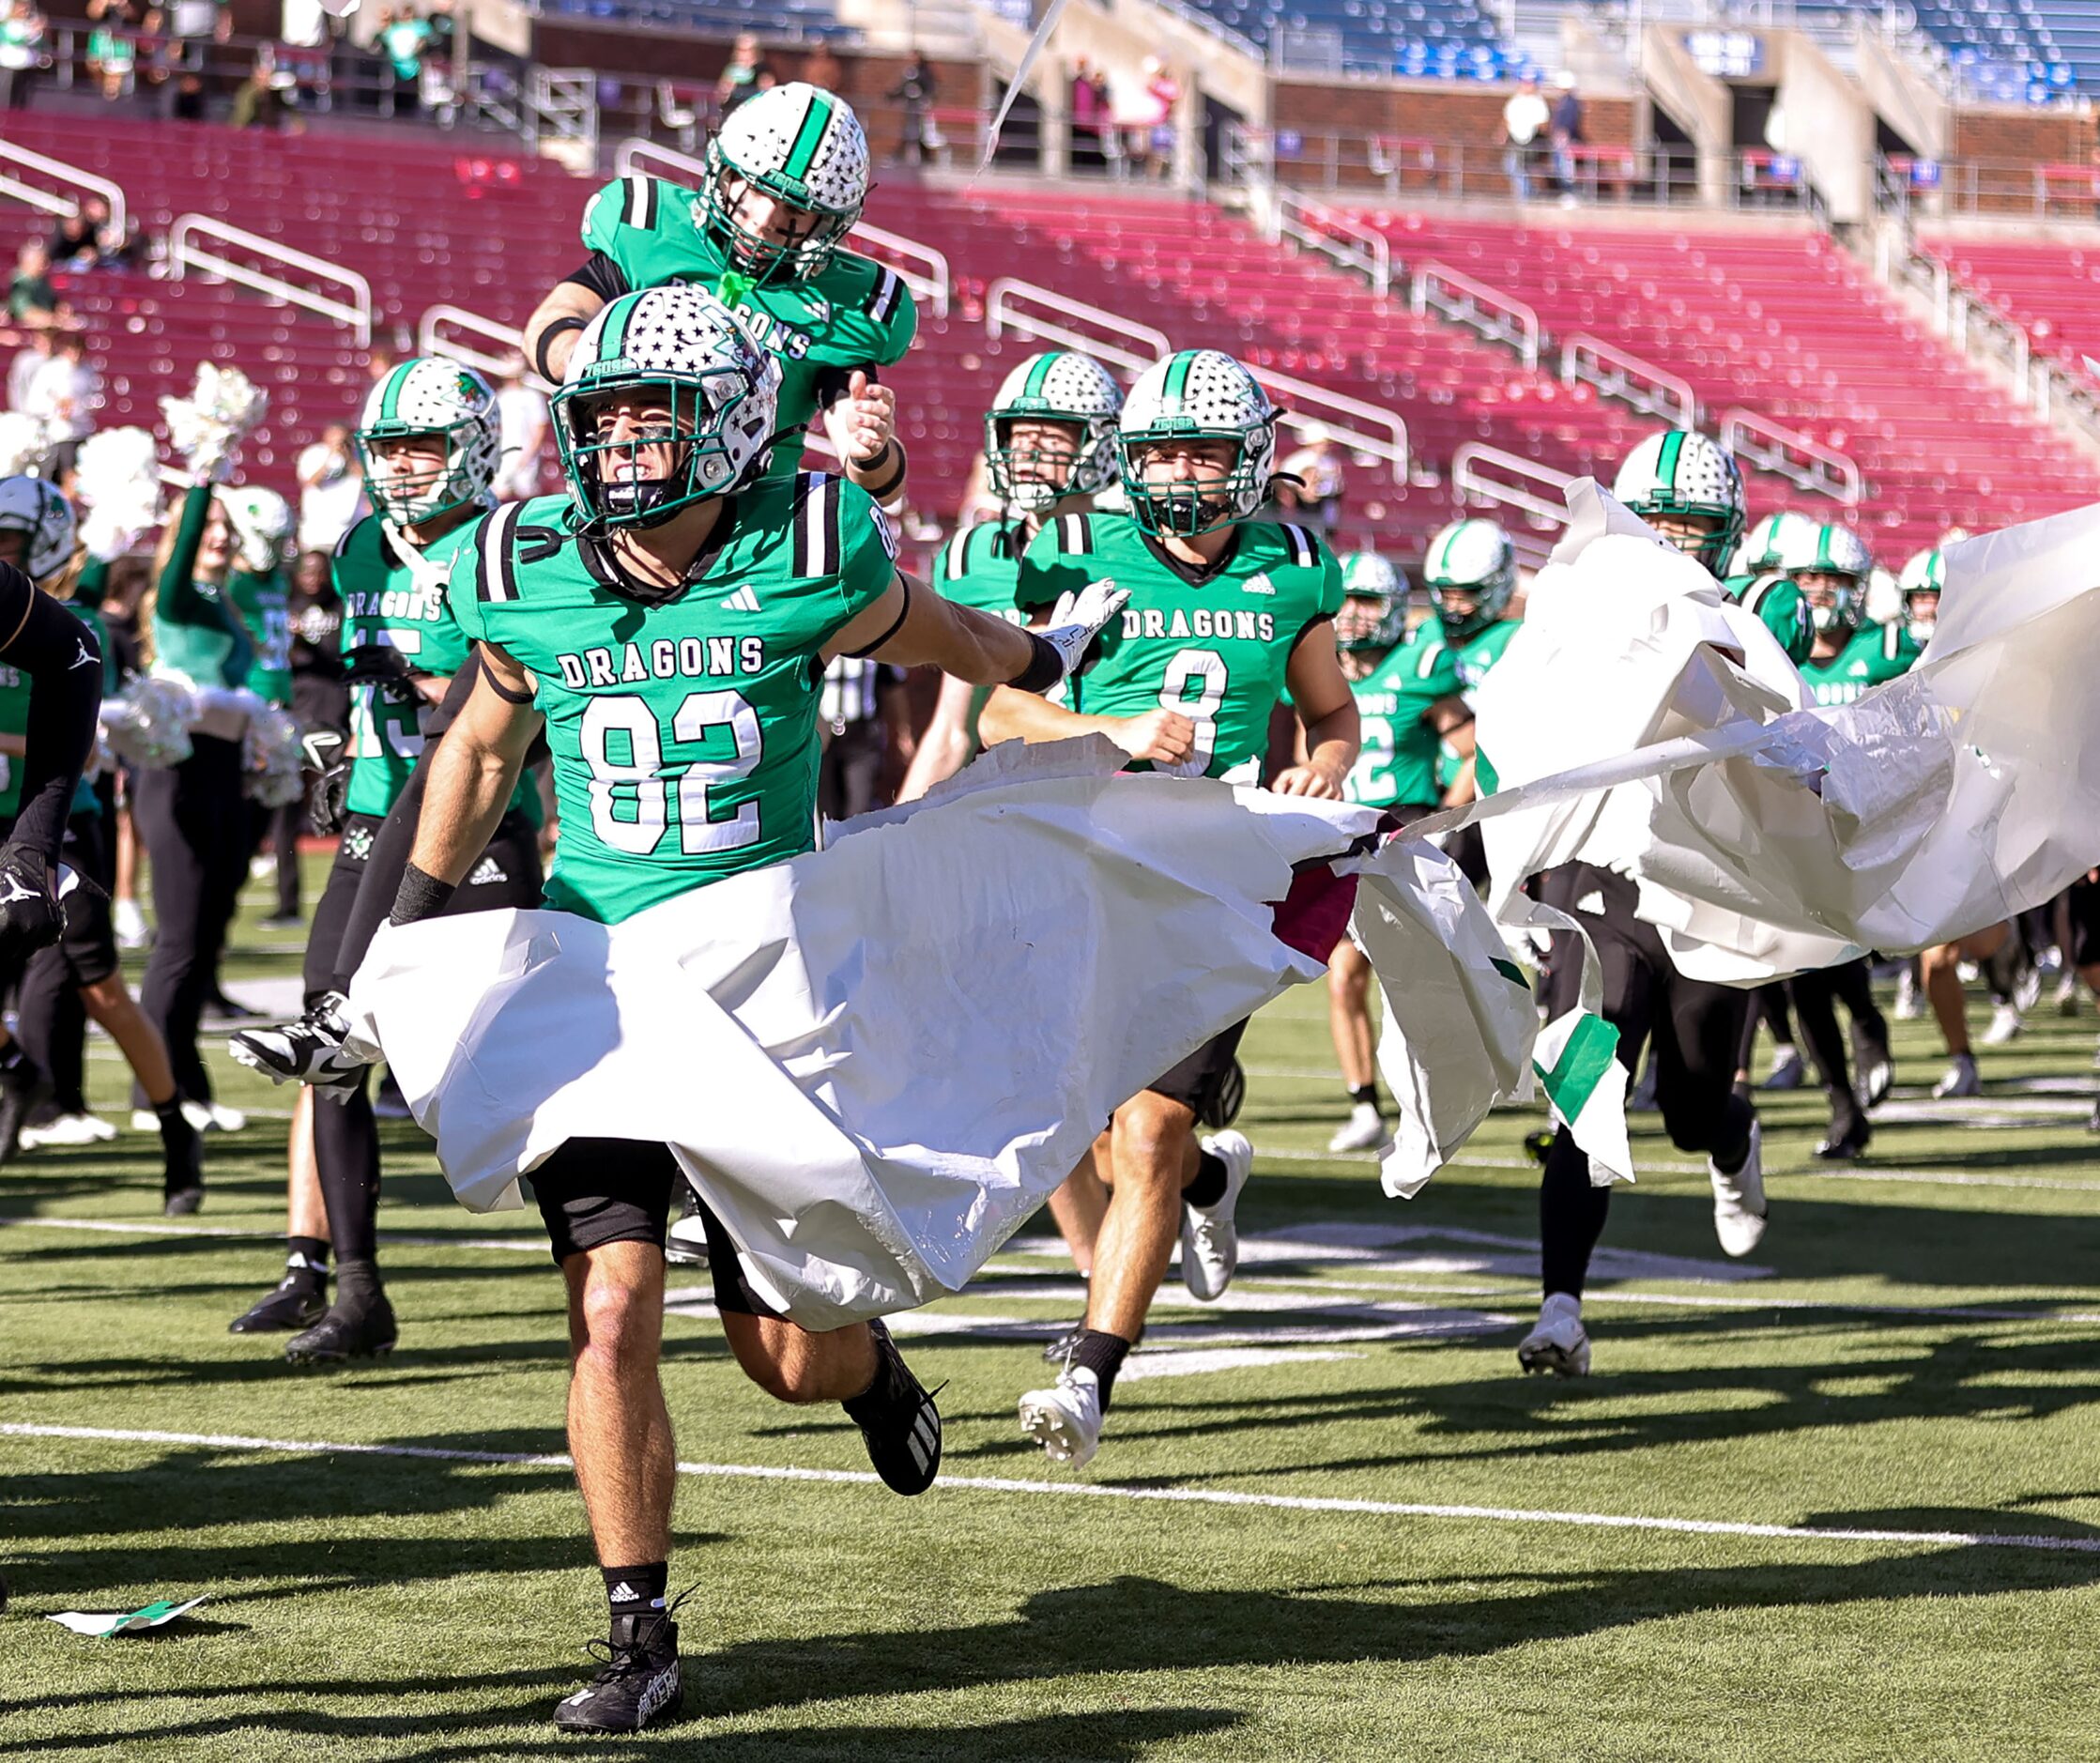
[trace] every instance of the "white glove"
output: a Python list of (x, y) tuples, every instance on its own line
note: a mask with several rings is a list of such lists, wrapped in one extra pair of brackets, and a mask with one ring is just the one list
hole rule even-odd
[(1056, 602), (1049, 626), (1037, 634), (1057, 651), (1066, 679), (1082, 670), (1089, 648), (1102, 630), (1130, 598), (1129, 590), (1116, 589), (1111, 577), (1091, 582), (1077, 591), (1066, 590)]

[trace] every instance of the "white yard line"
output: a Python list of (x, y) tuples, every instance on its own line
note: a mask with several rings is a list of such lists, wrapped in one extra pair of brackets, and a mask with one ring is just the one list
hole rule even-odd
[[(938, 1482), (942, 1490), (1246, 1508), (1315, 1513), (1652, 1531), (1679, 1534), (1831, 1542), (1974, 1547), (1997, 1546), (2052, 1552), (2100, 1553), (2100, 1537), (1790, 1525), (1703, 1519), (1259, 1494), (1211, 1488), (1138, 1488), (1091, 1482), (952, 1476)], [(194, 1447), (221, 1451), (303, 1455), (346, 1454), (441, 1462), (571, 1468), (567, 1455), (481, 1451), (413, 1446), (273, 1439), (245, 1436), (17, 1423), (0, 1424), (1, 1436)], [(879, 1484), (873, 1472), (765, 1465), (679, 1463), (678, 1472), (690, 1477), (845, 1484)]]

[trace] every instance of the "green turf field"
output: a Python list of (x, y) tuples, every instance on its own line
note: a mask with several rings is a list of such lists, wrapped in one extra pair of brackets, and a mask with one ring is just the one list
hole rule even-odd
[[(1924, 1024), (1898, 1024), (1898, 1086), (1865, 1167), (1842, 1174), (1811, 1166), (1820, 1099), (1801, 1093), (1766, 1106), (1774, 1222), (1749, 1265), (1724, 1264), (1713, 1241), (1705, 1175), (1636, 1116), (1641, 1186), (1617, 1198), (1588, 1314), (1599, 1373), (1583, 1384), (1521, 1378), (1512, 1349), (1534, 1307), (1534, 1177), (1518, 1146), (1531, 1117), (1499, 1116), (1419, 1200), (1385, 1201), (1369, 1161), (1321, 1153), (1337, 1115), (1322, 996), (1309, 989), (1272, 1007), (1250, 1035), (1248, 1127), (1260, 1151), (1241, 1278), (1220, 1307), (1163, 1306), (1089, 1472), (1056, 1473), (1016, 1433), (1015, 1397), (1048, 1376), (1036, 1342), (1078, 1310), (1068, 1269), (1046, 1243), (1017, 1243), (967, 1297), (907, 1321), (917, 1369), (946, 1386), (947, 1485), (910, 1504), (868, 1484), (857, 1434), (837, 1410), (773, 1406), (740, 1378), (688, 1279), (667, 1325), (667, 1380), (682, 1459), (673, 1587), (697, 1587), (685, 1609), (686, 1719), (615, 1747), (624, 1755), (760, 1759), (2090, 1758), (2099, 1756), (2100, 1174), (2087, 1133), (2095, 1019), (2036, 1013), (2022, 1042), (1983, 1052), (1984, 1099), (1930, 1103), (1939, 1065)], [(574, 1755), (546, 1722), (603, 1624), (602, 1593), (559, 1452), (564, 1359), (559, 1283), (524, 1216), (460, 1213), (412, 1127), (391, 1127), (387, 1260), (405, 1333), (391, 1360), (346, 1373), (299, 1373), (224, 1325), (276, 1277), (285, 1099), (223, 1065), (226, 1098), (259, 1111), (247, 1133), (209, 1142), (211, 1197), (194, 1220), (160, 1220), (156, 1143), (25, 1155), (0, 1178), (0, 1548), (16, 1597), (0, 1628), (0, 1755), (473, 1759)], [(209, 1593), (197, 1616), (151, 1636), (82, 1640), (40, 1617)], [(234, 974), (295, 974), (294, 942), (247, 929)], [(94, 1098), (120, 1119), (121, 1065), (91, 1044)]]

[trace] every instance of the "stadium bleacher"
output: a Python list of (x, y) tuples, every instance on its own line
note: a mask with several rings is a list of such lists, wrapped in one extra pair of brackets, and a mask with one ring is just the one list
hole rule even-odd
[(1290, 67), (1322, 67), (1417, 77), (1494, 81), (1538, 70), (1504, 38), (1496, 8), (1480, 0), (1305, 0), (1281, 8), (1250, 0), (1207, 0), (1191, 8)]
[(2086, 357), (2100, 357), (2100, 249), (1999, 238), (1921, 240), (1927, 252), (1942, 260), (1970, 291), (1985, 298), (2027, 332), (2036, 352), (2077, 369)]
[(683, 31), (721, 34), (760, 30), (769, 38), (822, 38), (846, 42), (859, 34), (840, 23), (830, 0), (771, 0), (763, 7), (755, 0), (541, 0), (538, 10), (544, 14), (631, 24), (658, 24)]

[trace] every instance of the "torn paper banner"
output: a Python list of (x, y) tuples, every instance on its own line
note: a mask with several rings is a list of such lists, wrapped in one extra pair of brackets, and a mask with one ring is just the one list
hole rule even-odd
[(209, 1593), (182, 1602), (160, 1601), (130, 1613), (96, 1614), (67, 1612), (52, 1615), (48, 1618), (79, 1634), (99, 1638), (160, 1627), (193, 1609), (206, 1601)]
[(715, 883), (608, 927), (559, 912), (489, 912), (383, 929), (353, 986), (353, 1009), (384, 1052), (461, 1201), (475, 1210), (519, 1203), (518, 1180), (570, 1137), (608, 1136), (667, 1143), (735, 1241), (753, 1285), (797, 1322), (822, 1328), (920, 1304), (959, 1288), (1065, 1177), (1117, 1106), (1200, 1046), (1291, 987), (1318, 977), (1345, 916), (1279, 918), (1338, 858), (1357, 888), (1356, 922), (1389, 1007), (1382, 1064), (1403, 1120), (1384, 1176), (1393, 1192), (1418, 1188), (1497, 1101), (1529, 1095), (1536, 1019), (1531, 994), (1479, 901), (1441, 852), (1397, 841), (1367, 857), (1375, 811), (1192, 779), (1118, 773), (1126, 758), (1101, 736), (1051, 746), (997, 748), (927, 800), (852, 821), (827, 850)]

